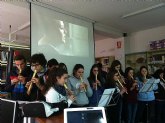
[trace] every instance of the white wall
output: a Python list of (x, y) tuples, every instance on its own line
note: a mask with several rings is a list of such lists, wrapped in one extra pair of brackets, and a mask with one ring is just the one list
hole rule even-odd
[(127, 38), (125, 40), (125, 52), (126, 54), (139, 52), (148, 51), (149, 49), (149, 41), (151, 41), (165, 39), (165, 26), (160, 26), (162, 27), (158, 27), (154, 28), (141, 31), (135, 32), (131, 34), (129, 34)]
[[(102, 40), (96, 41), (95, 44), (95, 57), (99, 57), (110, 56), (115, 56), (115, 59), (119, 60), (122, 64), (124, 70), (125, 65), (125, 61), (124, 46), (124, 38), (122, 37), (123, 38), (118, 38), (116, 39), (110, 38)], [(117, 41), (121, 41), (121, 48), (117, 48)]]

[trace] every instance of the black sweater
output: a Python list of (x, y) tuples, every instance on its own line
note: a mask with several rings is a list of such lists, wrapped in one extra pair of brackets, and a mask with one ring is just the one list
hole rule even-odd
[(156, 100), (165, 100), (165, 88), (163, 88), (163, 87), (159, 82), (158, 84), (158, 88), (157, 93), (155, 93)]

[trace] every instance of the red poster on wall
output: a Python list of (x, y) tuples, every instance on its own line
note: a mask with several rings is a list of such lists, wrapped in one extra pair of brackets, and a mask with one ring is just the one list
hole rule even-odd
[(117, 48), (121, 48), (121, 41), (117, 41)]

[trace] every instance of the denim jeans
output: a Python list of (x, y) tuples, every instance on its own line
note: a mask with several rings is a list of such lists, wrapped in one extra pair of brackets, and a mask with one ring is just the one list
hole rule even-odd
[(127, 108), (127, 112), (128, 118), (127, 119), (127, 123), (134, 123), (135, 122), (135, 118), (137, 109), (137, 103), (128, 103)]

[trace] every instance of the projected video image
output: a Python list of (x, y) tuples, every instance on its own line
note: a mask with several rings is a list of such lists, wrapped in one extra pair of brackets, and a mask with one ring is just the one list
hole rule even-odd
[[(40, 48), (40, 50), (45, 49), (43, 50), (48, 50), (58, 54), (70, 56), (87, 56), (89, 55), (88, 32), (88, 28), (78, 25), (74, 24), (59, 20), (53, 19), (48, 18), (50, 17), (45, 16), (45, 18), (42, 18), (42, 21), (40, 18), (36, 18), (36, 19), (40, 19), (40, 21), (38, 21), (37, 26), (38, 27), (36, 31), (38, 32), (38, 45)], [(46, 47), (47, 49), (44, 48)]]

